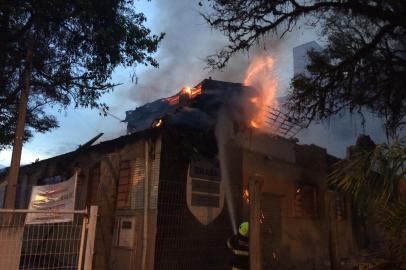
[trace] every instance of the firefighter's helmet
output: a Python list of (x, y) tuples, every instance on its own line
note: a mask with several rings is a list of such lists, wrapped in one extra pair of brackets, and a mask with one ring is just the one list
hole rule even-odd
[(249, 232), (249, 224), (248, 222), (244, 222), (240, 224), (239, 229), (239, 233), (243, 236), (248, 236)]

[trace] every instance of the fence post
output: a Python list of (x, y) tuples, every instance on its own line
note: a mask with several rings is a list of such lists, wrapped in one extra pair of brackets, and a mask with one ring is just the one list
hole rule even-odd
[(86, 227), (88, 223), (88, 219), (87, 216), (85, 216), (83, 217), (82, 226), (81, 236), (79, 252), (78, 267), (77, 269), (80, 270), (82, 270), (84, 253), (85, 247)]
[(262, 270), (261, 233), (260, 223), (261, 213), (261, 191), (263, 183), (262, 176), (256, 175), (249, 182), (250, 202), (249, 200), (250, 207), (249, 238), (250, 270)]
[(94, 255), (94, 246), (96, 231), (97, 218), (98, 206), (91, 206), (90, 209), (89, 221), (88, 228), (86, 244), (86, 248), (84, 266), (84, 270), (92, 270), (93, 259)]

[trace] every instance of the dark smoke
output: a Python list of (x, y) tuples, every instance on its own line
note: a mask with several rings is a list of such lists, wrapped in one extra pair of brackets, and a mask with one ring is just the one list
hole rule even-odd
[(162, 43), (157, 56), (160, 66), (157, 70), (152, 68), (138, 74), (138, 83), (131, 86), (126, 97), (140, 105), (153, 100), (171, 95), (179, 91), (182, 86), (194, 86), (205, 78), (212, 77), (213, 79), (234, 82), (243, 82), (246, 69), (252, 57), (261, 52), (266, 51), (278, 57), (275, 59), (280, 67), (277, 72), (284, 81), (283, 86), (288, 87), (286, 75), (291, 74), (291, 50), (305, 36), (289, 34), (282, 40), (277, 37), (265, 40), (250, 51), (235, 56), (223, 71), (213, 71), (207, 68), (206, 58), (228, 44), (223, 34), (209, 28), (199, 13), (205, 11), (209, 6), (199, 6), (199, 1), (182, 0), (174, 1), (155, 0), (151, 2), (159, 9), (159, 14), (149, 19), (153, 32), (165, 32), (166, 35)]
[[(293, 63), (292, 48), (316, 39), (316, 30), (308, 27), (287, 33), (281, 40), (277, 37), (267, 37), (254, 48), (248, 52), (237, 55), (232, 59), (223, 71), (212, 71), (206, 68), (206, 57), (214, 53), (227, 44), (227, 40), (222, 34), (210, 29), (198, 13), (205, 10), (206, 6), (200, 7), (197, 0), (179, 0), (175, 1), (155, 0), (150, 3), (155, 5), (158, 11), (157, 16), (148, 18), (153, 32), (165, 32), (166, 36), (162, 43), (157, 56), (161, 67), (157, 69), (151, 68), (138, 74), (138, 83), (129, 87), (124, 96), (125, 102), (133, 101), (134, 108), (148, 102), (175, 94), (184, 86), (194, 86), (205, 78), (212, 77), (213, 79), (234, 82), (243, 82), (246, 70), (251, 59), (258, 53), (268, 53), (275, 57), (276, 73), (279, 79), (278, 88), (278, 96), (285, 96), (293, 73)], [(371, 115), (367, 115), (365, 126), (362, 126), (360, 116), (347, 114), (344, 118), (336, 117), (327, 122), (313, 124), (307, 129), (298, 134), (299, 143), (316, 144), (326, 148), (332, 154), (343, 157), (347, 146), (353, 144), (360, 133), (367, 133), (377, 142), (384, 142), (386, 138), (380, 121)]]

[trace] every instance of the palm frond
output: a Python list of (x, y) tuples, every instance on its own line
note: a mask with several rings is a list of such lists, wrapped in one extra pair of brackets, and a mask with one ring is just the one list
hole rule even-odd
[(378, 224), (380, 225), (384, 233), (385, 237), (385, 243), (392, 259), (402, 262), (406, 262), (406, 199), (402, 199), (385, 207), (381, 207), (378, 212), (379, 222)]
[(372, 206), (376, 204), (380, 205), (383, 204), (385, 205), (392, 200), (396, 200), (399, 196), (398, 192), (400, 180), (405, 176), (406, 150), (404, 140), (397, 140), (391, 144), (383, 144), (377, 145), (373, 150), (367, 150), (359, 149), (355, 155), (350, 159), (342, 160), (335, 164), (332, 171), (328, 177), (329, 184), (338, 190), (348, 195), (358, 205), (362, 207), (368, 205)]

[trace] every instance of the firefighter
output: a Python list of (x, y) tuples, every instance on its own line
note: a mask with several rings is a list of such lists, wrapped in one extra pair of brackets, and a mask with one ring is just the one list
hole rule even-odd
[(228, 239), (227, 244), (228, 248), (232, 251), (231, 260), (231, 265), (233, 270), (249, 270), (249, 248), (248, 244), (249, 224), (248, 222), (243, 222), (239, 227), (238, 233), (232, 237)]

